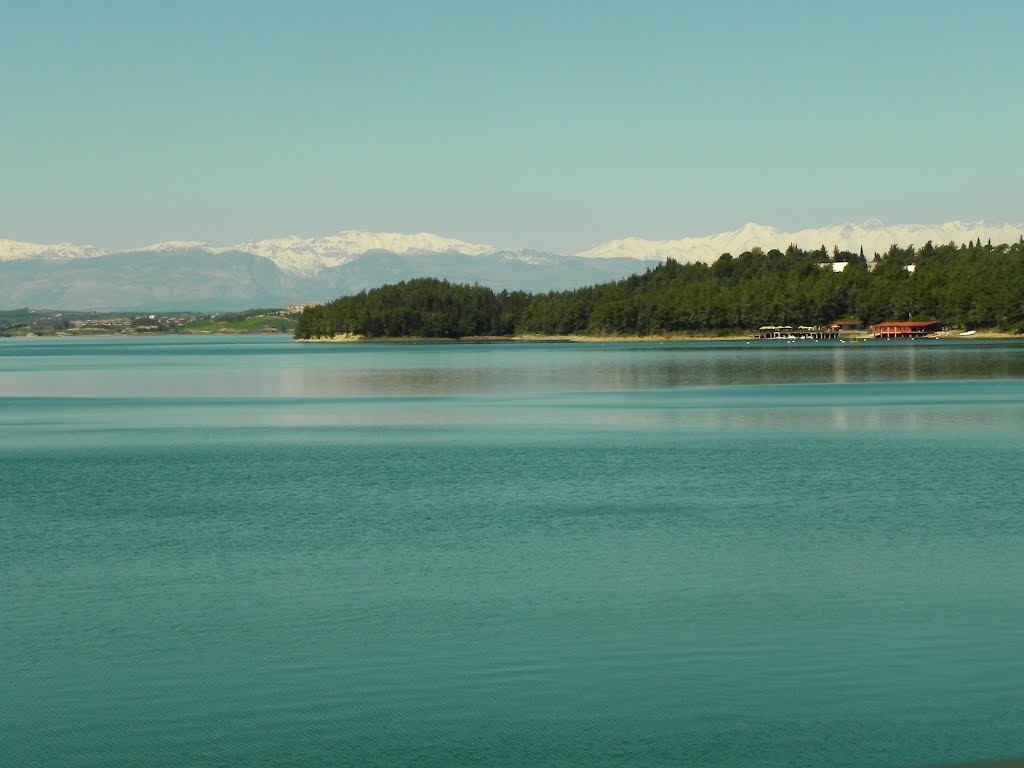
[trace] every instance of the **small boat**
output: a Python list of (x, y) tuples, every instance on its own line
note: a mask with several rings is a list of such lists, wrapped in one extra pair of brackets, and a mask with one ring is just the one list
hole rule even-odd
[(976, 330), (969, 330), (959, 333), (958, 335), (962, 337), (967, 337), (972, 336), (976, 334)]

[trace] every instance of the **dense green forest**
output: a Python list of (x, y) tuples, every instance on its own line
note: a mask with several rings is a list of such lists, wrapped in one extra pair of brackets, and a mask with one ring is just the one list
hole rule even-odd
[[(786, 251), (754, 249), (735, 257), (726, 253), (712, 264), (681, 264), (671, 259), (645, 272), (620, 281), (567, 291), (530, 295), (425, 278), (377, 288), (305, 310), (296, 329), (296, 339), (351, 334), (369, 337), (417, 337), (452, 338), (522, 334), (643, 335), (754, 329), (764, 325), (818, 325), (849, 317), (867, 325), (888, 320), (934, 319), (953, 326), (996, 328), (1024, 333), (1024, 240), (1010, 245), (971, 244), (891, 248), (870, 266), (863, 255), (823, 248), (809, 252), (791, 245)], [(847, 262), (839, 271), (834, 262)]]

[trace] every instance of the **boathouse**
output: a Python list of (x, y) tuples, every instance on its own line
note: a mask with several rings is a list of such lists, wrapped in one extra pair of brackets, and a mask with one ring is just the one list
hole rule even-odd
[(920, 338), (938, 329), (941, 324), (936, 321), (892, 321), (878, 324), (872, 326), (872, 333), (876, 338), (893, 339)]
[(787, 325), (783, 326), (763, 326), (753, 333), (754, 337), (759, 339), (804, 340), (839, 339), (840, 327), (834, 324), (826, 326), (799, 326), (795, 327)]

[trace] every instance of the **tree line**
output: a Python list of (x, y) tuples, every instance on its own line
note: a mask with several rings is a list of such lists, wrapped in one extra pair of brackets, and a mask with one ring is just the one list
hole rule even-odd
[(867, 325), (890, 320), (927, 319), (964, 327), (992, 327), (1024, 333), (1024, 238), (1013, 244), (980, 243), (892, 247), (869, 265), (863, 254), (824, 248), (808, 251), (792, 245), (784, 251), (753, 249), (736, 256), (724, 253), (715, 263), (679, 263), (672, 259), (621, 281), (535, 295), (425, 278), (380, 287), (305, 310), (299, 321), (295, 338), (313, 338), (349, 334), (371, 337), (410, 337), (455, 338), (520, 334), (641, 336), (677, 333), (745, 331), (765, 325), (820, 325), (851, 318)]

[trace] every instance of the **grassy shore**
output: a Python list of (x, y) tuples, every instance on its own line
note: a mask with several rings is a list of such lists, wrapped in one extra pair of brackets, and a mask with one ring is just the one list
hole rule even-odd
[(286, 333), (294, 331), (297, 321), (287, 317), (259, 315), (236, 321), (201, 320), (181, 325), (175, 330), (179, 333), (204, 334), (233, 334)]

